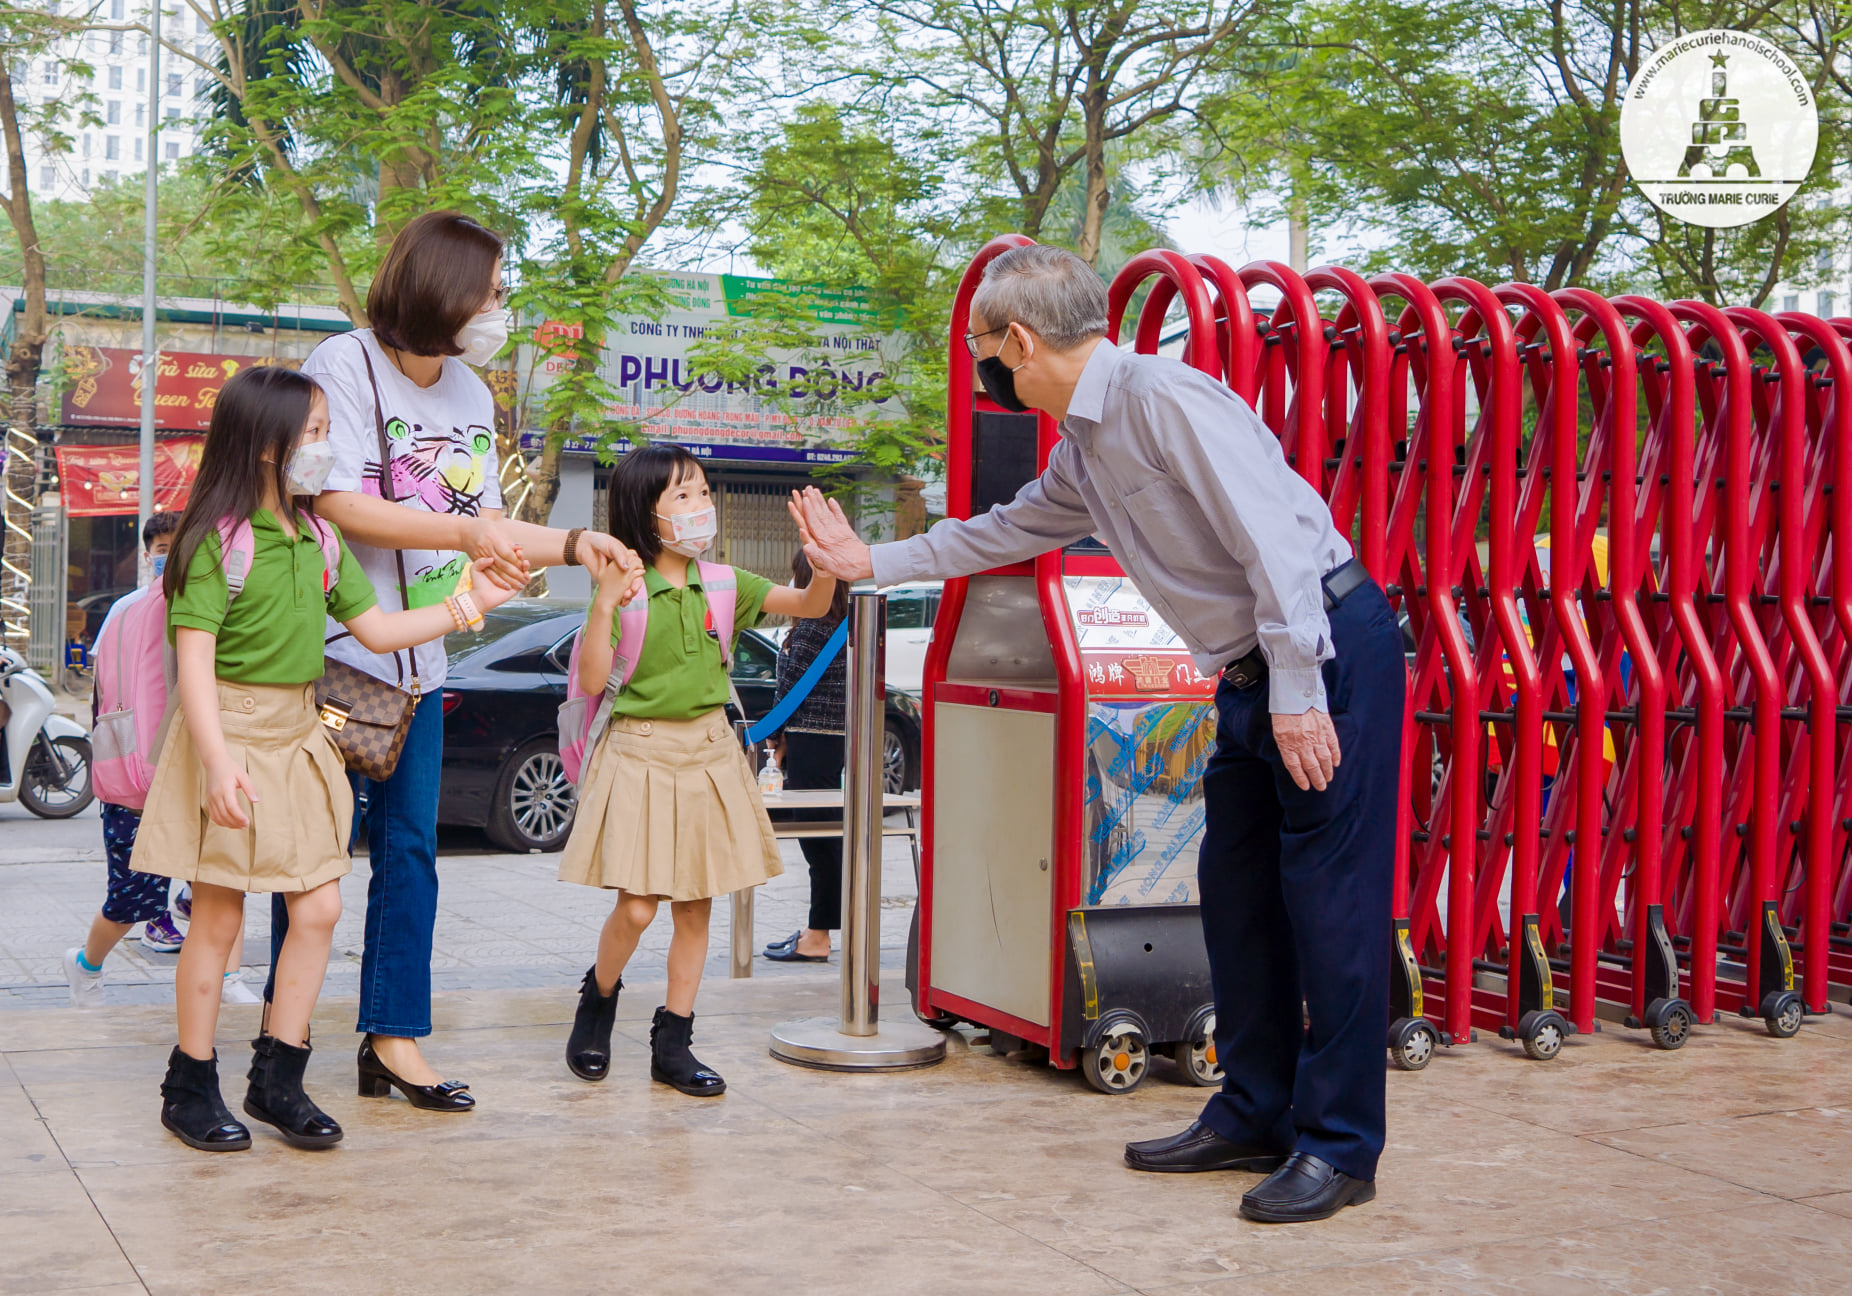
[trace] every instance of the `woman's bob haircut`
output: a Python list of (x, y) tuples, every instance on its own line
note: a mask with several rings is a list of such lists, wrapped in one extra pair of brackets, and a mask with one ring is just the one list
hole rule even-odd
[(455, 211), (436, 211), (415, 217), (395, 238), (368, 291), (366, 306), (369, 322), (379, 343), (403, 352), (425, 356), (453, 356), (463, 354), (454, 337), (479, 313), (495, 288), (495, 268), (503, 253), (504, 240), (467, 216)]

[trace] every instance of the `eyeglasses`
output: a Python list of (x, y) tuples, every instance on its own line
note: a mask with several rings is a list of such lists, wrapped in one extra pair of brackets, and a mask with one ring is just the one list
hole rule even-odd
[(973, 333), (967, 332), (964, 336), (964, 340), (970, 355), (975, 359), (978, 355), (977, 339), (1005, 331), (1011, 326), (1007, 324), (981, 333)]
[(511, 290), (506, 284), (498, 284), (492, 291), (492, 300), (497, 308), (505, 306)]

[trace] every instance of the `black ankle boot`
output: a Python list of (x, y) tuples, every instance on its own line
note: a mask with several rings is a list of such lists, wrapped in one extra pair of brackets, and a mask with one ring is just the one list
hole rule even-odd
[(579, 1078), (589, 1081), (601, 1081), (608, 1073), (611, 1038), (617, 1001), (623, 987), (621, 976), (609, 996), (599, 996), (594, 967), (588, 970), (582, 983), (581, 994), (566, 1052), (568, 1068)]
[(656, 1009), (651, 1030), (651, 1078), (692, 1096), (718, 1096), (726, 1091), (725, 1080), (694, 1057), (690, 1049), (694, 1015), (682, 1016), (670, 1012), (665, 1006)]
[(218, 1081), (216, 1051), (210, 1060), (194, 1059), (176, 1046), (170, 1055), (167, 1073), (161, 1087), (163, 1099), (162, 1124), (190, 1147), (208, 1151), (228, 1151), (249, 1149), (251, 1142), (249, 1130), (233, 1117), (223, 1102)]
[(311, 1048), (290, 1046), (271, 1036), (261, 1036), (254, 1047), (248, 1090), (242, 1107), (247, 1115), (276, 1127), (290, 1145), (307, 1149), (327, 1148), (339, 1142), (344, 1134), (338, 1123), (321, 1111), (305, 1093), (302, 1083)]

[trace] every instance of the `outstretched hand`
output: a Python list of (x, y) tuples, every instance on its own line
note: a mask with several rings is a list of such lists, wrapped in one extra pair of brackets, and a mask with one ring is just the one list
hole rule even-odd
[(790, 512), (799, 529), (806, 555), (815, 569), (847, 582), (873, 577), (870, 549), (855, 533), (839, 503), (825, 498), (815, 486), (792, 491)]

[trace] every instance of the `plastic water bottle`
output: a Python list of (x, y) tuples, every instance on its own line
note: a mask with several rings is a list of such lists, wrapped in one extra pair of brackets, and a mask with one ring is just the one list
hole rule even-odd
[(781, 794), (784, 788), (784, 776), (777, 763), (776, 755), (768, 752), (766, 762), (758, 776), (759, 790), (763, 796), (776, 796)]

